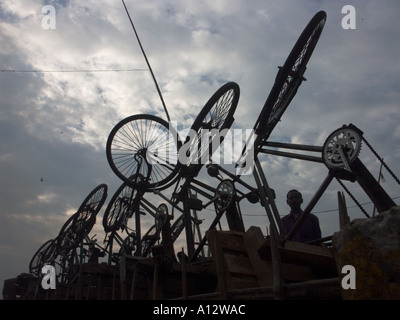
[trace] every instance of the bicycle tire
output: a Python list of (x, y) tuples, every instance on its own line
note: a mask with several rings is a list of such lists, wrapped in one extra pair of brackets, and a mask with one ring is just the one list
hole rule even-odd
[(184, 221), (184, 216), (183, 214), (179, 216), (172, 225), (171, 228), (171, 234), (172, 242), (174, 243), (180, 235), (183, 230), (185, 226)]
[(56, 239), (57, 245), (57, 250), (70, 250), (76, 248), (83, 239), (85, 234), (89, 234), (95, 223), (97, 214), (106, 200), (108, 188), (106, 184), (100, 184), (89, 193), (81, 204), (76, 213), (69, 217), (62, 227)]
[(150, 256), (152, 247), (155, 245), (158, 240), (160, 240), (160, 231), (155, 224), (145, 233), (141, 240), (141, 246), (142, 250), (141, 255), (142, 257), (146, 257)]
[(61, 229), (56, 239), (57, 253), (64, 252), (71, 250), (77, 247), (84, 237), (85, 232), (90, 231), (95, 223), (95, 217), (91, 216), (88, 216), (81, 220), (80, 212), (76, 212), (76, 213), (69, 217)]
[(104, 213), (102, 222), (103, 226), (105, 232), (110, 232), (114, 231), (119, 230), (123, 221), (125, 220), (128, 210), (131, 210), (132, 202), (135, 198), (137, 193), (136, 189), (133, 188), (124, 182), (117, 190), (114, 194), (109, 203)]
[(79, 211), (83, 211), (87, 209), (87, 207), (91, 207), (92, 211), (97, 214), (106, 200), (108, 188), (106, 184), (105, 185), (104, 183), (99, 185), (90, 192), (84, 200), (78, 210)]
[(261, 136), (262, 140), (266, 141), (297, 92), (298, 88), (304, 79), (303, 75), (306, 69), (307, 64), (314, 50), (319, 39), (325, 24), (327, 16), (325, 11), (318, 11), (312, 18), (306, 26), (288, 56), (283, 66), (278, 72), (272, 89), (265, 103), (254, 128), (257, 135)]
[[(156, 116), (147, 114), (137, 114), (126, 118), (120, 121), (112, 130), (108, 137), (106, 147), (106, 153), (108, 162), (112, 170), (121, 180), (125, 182), (133, 188), (145, 191), (152, 190), (162, 190), (172, 185), (175, 180), (178, 170), (178, 151), (181, 145), (179, 137), (175, 130), (164, 120)], [(140, 176), (146, 179), (139, 182), (131, 178)]]
[(45, 262), (50, 262), (49, 258), (51, 257), (49, 248), (52, 248), (54, 241), (54, 239), (50, 239), (41, 245), (32, 258), (29, 264), (29, 272), (34, 275), (39, 277), (41, 275), (41, 271), (42, 267), (47, 263)]
[[(191, 133), (196, 132), (196, 139), (188, 136), (185, 143), (189, 143), (190, 138), (194, 144), (188, 149), (193, 151), (193, 147), (201, 149), (198, 151), (194, 152), (196, 158), (190, 157), (188, 164), (204, 164), (203, 156), (207, 150), (212, 151), (208, 155), (207, 160), (211, 157), (213, 150), (213, 144), (216, 137), (220, 138), (218, 145), (221, 143), (225, 135), (224, 129), (229, 129), (234, 120), (234, 113), (238, 104), (240, 93), (240, 88), (238, 84), (234, 82), (228, 82), (221, 86), (210, 98), (204, 106), (196, 118), (191, 128)], [(211, 132), (215, 129), (218, 129), (218, 134), (210, 138), (208, 144), (204, 150), (203, 148), (203, 144), (198, 142), (201, 141), (202, 130), (207, 129)]]

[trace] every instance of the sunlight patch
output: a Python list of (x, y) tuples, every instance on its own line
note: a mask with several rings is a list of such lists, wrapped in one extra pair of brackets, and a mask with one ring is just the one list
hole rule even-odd
[(38, 201), (42, 203), (49, 203), (54, 199), (56, 198), (56, 194), (54, 193), (50, 193), (46, 194), (42, 194), (37, 196)]

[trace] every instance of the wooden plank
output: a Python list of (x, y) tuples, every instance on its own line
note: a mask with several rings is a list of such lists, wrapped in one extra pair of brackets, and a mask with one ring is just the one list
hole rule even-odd
[(218, 232), (218, 246), (225, 249), (226, 250), (244, 252), (246, 251), (243, 240), (243, 233), (239, 233), (234, 231), (221, 231), (213, 230)]
[(181, 272), (182, 280), (181, 279), (182, 285), (181, 284), (182, 289), (182, 296), (185, 300), (186, 299), (188, 294), (187, 293), (187, 259), (188, 261), (187, 257), (184, 252), (184, 251), (183, 247), (181, 252), (182, 254), (181, 268)]
[(248, 256), (244, 256), (228, 254), (224, 254), (227, 270), (231, 273), (249, 275), (253, 275), (255, 278), (255, 274), (249, 259)]
[(286, 241), (283, 246), (280, 247), (284, 250), (281, 251), (285, 251), (289, 252), (289, 251), (303, 254), (306, 256), (318, 256), (322, 257), (333, 258), (333, 252), (328, 248), (320, 246), (314, 245), (309, 245), (309, 244), (292, 241)]
[(260, 286), (268, 286), (272, 285), (273, 279), (273, 275), (272, 264), (261, 258), (257, 250), (264, 244), (265, 239), (260, 228), (259, 227), (251, 226), (244, 235), (243, 239), (248, 256), (253, 268), (254, 272), (257, 277)]
[(348, 215), (347, 208), (344, 195), (343, 192), (338, 191), (337, 195), (338, 197), (339, 217), (339, 223), (340, 229), (342, 229), (347, 225), (350, 223), (350, 219)]
[(227, 299), (227, 292), (232, 286), (231, 279), (229, 273), (227, 272), (222, 250), (219, 243), (218, 230), (213, 229), (206, 232), (206, 234), (211, 252), (214, 258), (214, 262), (216, 266), (217, 275), (218, 279), (218, 291), (219, 289), (221, 299)]
[(321, 279), (308, 281), (299, 283), (295, 283), (286, 285), (286, 295), (288, 299), (301, 299), (324, 300), (331, 299), (338, 300), (342, 300), (341, 283), (339, 278), (328, 278), (326, 279)]
[(291, 262), (303, 263), (309, 265), (314, 265), (322, 267), (331, 267), (334, 265), (336, 266), (333, 253), (330, 248), (314, 245), (310, 245), (303, 243), (291, 241), (286, 241), (279, 249), (282, 257), (282, 261)]
[[(297, 283), (287, 284), (285, 286), (286, 297), (292, 299), (325, 300), (331, 299), (338, 300), (342, 300), (341, 291), (340, 278), (330, 278), (328, 279), (314, 280)], [(228, 298), (231, 300), (275, 300), (276, 298), (272, 286), (265, 286), (267, 287), (246, 288), (231, 290), (228, 294)], [(188, 297), (189, 300), (215, 300), (219, 299), (219, 292), (214, 292), (212, 293), (193, 295)]]
[(233, 288), (232, 290), (238, 289), (249, 288), (259, 287), (258, 281), (254, 278), (236, 277), (232, 277)]
[[(284, 244), (279, 246), (279, 250), (281, 254), (282, 261), (286, 262), (312, 264), (323, 266), (331, 266), (334, 261), (334, 256), (332, 250), (326, 247), (291, 241), (287, 240)], [(266, 239), (263, 245), (260, 247), (259, 252), (260, 256), (264, 259), (269, 260), (271, 259), (270, 252), (270, 246), (269, 239)]]
[[(215, 260), (220, 287), (221, 296), (226, 297), (229, 291), (240, 288), (256, 287), (260, 285), (252, 264), (249, 258), (246, 246), (243, 238), (245, 234), (232, 231), (217, 231), (215, 229), (212, 233), (213, 239), (211, 239), (211, 232), (209, 237), (213, 255)], [(264, 266), (268, 268), (268, 266), (264, 261)], [(220, 271), (221, 266), (225, 269)], [(253, 255), (257, 255), (256, 251)]]
[[(214, 230), (209, 233), (209, 242), (216, 266), (221, 296), (226, 298), (232, 290), (240, 288), (247, 288), (264, 286), (272, 286), (274, 273), (271, 259), (267, 260), (260, 257), (259, 248), (263, 246), (265, 239), (259, 227), (252, 227), (245, 233), (218, 231)], [(309, 267), (285, 263), (280, 271), (289, 282), (296, 281), (304, 281), (314, 279)]]
[(298, 282), (307, 281), (315, 279), (315, 276), (310, 268), (311, 267), (294, 264), (286, 263), (281, 263), (281, 270), (282, 276), (285, 282), (289, 283), (294, 282)]

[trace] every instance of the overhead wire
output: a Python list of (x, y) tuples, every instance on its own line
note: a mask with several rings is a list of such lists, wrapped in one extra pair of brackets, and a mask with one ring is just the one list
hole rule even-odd
[(102, 72), (132, 72), (147, 71), (150, 69), (142, 69), (137, 68), (133, 69), (88, 69), (66, 70), (28, 70), (6, 69), (1, 69), (0, 72), (9, 73), (81, 73)]
[(100, 69), (78, 70), (24, 70), (8, 69), (4, 69), (0, 70), (0, 72), (9, 73), (44, 73), (63, 72), (67, 73), (80, 72), (120, 72), (143, 71), (150, 71), (152, 77), (158, 93), (163, 107), (168, 121), (170, 121), (170, 117), (165, 103), (160, 89), (148, 59), (141, 42), (139, 36), (133, 23), (132, 19), (124, 1), (122, 0), (122, 2), (134, 32), (137, 40), (140, 47), (145, 60), (148, 67), (148, 69), (103, 69), (105, 70)]
[[(328, 209), (330, 210), (317, 211), (313, 211), (314, 214), (316, 214), (332, 212), (338, 211), (338, 209)], [(264, 214), (244, 214), (242, 215), (249, 216), (264, 216)], [(360, 205), (364, 205), (373, 204), (373, 202), (371, 201), (363, 203)], [(349, 209), (357, 207), (357, 205), (352, 205), (354, 206), (348, 206), (345, 208)], [(394, 200), (400, 198), (400, 196), (392, 198)]]

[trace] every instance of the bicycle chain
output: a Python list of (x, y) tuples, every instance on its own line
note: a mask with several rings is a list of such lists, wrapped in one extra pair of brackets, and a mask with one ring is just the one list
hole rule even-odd
[[(379, 155), (369, 142), (364, 138), (366, 137), (361, 136), (361, 140), (364, 141), (371, 151), (377, 158), (380, 162), (395, 180), (400, 185), (400, 181), (397, 177), (384, 161)], [(343, 183), (340, 179), (336, 178), (336, 179), (343, 188), (351, 198), (365, 215), (365, 216), (369, 218), (370, 216), (356, 199), (353, 195)]]
[(361, 137), (361, 138), (370, 149), (377, 158), (385, 168), (395, 180), (400, 186), (400, 181), (397, 177), (384, 161), (375, 150), (367, 140), (363, 137)]
[(365, 215), (366, 217), (370, 218), (370, 216), (361, 205), (358, 201), (348, 189), (339, 178), (336, 178), (336, 179), (342, 187), (347, 193), (360, 209)]

